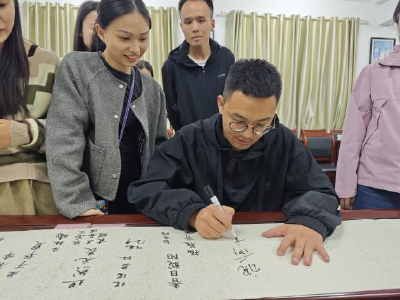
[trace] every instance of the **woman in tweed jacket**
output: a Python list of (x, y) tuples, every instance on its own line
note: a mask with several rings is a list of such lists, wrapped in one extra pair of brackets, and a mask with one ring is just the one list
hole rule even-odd
[(101, 51), (95, 52), (72, 52), (63, 59), (56, 77), (53, 96), (48, 116), (47, 151), (49, 174), (55, 201), (60, 213), (70, 218), (78, 216), (102, 214), (96, 207), (96, 199), (109, 199), (109, 213), (135, 213), (133, 207), (127, 200), (127, 187), (133, 181), (137, 180), (146, 169), (149, 159), (156, 146), (166, 140), (166, 123), (164, 95), (159, 85), (149, 76), (142, 73), (136, 68), (136, 63), (147, 49), (151, 18), (142, 0), (102, 0), (98, 7), (98, 17), (95, 27), (96, 33), (92, 45)]

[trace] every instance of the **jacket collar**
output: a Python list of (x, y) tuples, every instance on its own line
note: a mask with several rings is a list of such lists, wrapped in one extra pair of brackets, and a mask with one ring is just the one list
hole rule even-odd
[(395, 46), (393, 52), (389, 53), (383, 60), (378, 63), (383, 66), (396, 67), (400, 67), (400, 45), (396, 45), (398, 46)]
[[(169, 58), (177, 63), (181, 63), (189, 67), (198, 67), (198, 65), (188, 56), (189, 48), (189, 43), (185, 40), (181, 43), (182, 44), (170, 52), (169, 57)], [(209, 41), (211, 49), (211, 54), (207, 61), (206, 66), (212, 63), (215, 59), (221, 49), (221, 47), (217, 42), (210, 38)]]

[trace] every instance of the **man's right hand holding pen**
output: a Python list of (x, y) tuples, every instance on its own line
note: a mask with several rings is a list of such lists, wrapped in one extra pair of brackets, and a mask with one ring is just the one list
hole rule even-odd
[(188, 223), (192, 228), (196, 229), (199, 234), (203, 237), (211, 239), (215, 239), (221, 237), (223, 233), (227, 231), (232, 229), (232, 218), (235, 212), (233, 208), (226, 206), (222, 206), (223, 210), (220, 210), (215, 204), (211, 204), (206, 207), (196, 212), (189, 218)]
[[(325, 262), (330, 262), (329, 256), (323, 245), (323, 240), (322, 235), (312, 229), (300, 224), (284, 224), (262, 233), (265, 238), (283, 237), (277, 252), (278, 256), (283, 256), (289, 247), (294, 247), (291, 259), (293, 265), (298, 265), (302, 257), (305, 265), (310, 266), (312, 262), (313, 251), (317, 251)], [(189, 218), (188, 222), (191, 227), (195, 228), (200, 235), (205, 238), (216, 239), (222, 236), (228, 229), (237, 240), (236, 234), (232, 226), (232, 218), (235, 212), (233, 208), (226, 206), (222, 206), (217, 198), (214, 194), (210, 186), (203, 188), (213, 204), (196, 212)]]

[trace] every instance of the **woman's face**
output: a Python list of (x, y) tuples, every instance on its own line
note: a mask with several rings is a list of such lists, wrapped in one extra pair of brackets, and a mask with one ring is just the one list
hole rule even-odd
[(82, 34), (83, 42), (87, 50), (90, 50), (95, 22), (97, 18), (97, 12), (98, 11), (94, 10), (89, 13), (86, 16), (83, 21), (82, 26)]
[(15, 10), (14, 1), (12, 0), (0, 0), (0, 50), (1, 50), (5, 42), (10, 35), (12, 31), (14, 26), (15, 14)]
[(131, 68), (135, 66), (148, 47), (149, 31), (149, 25), (143, 16), (135, 10), (134, 12), (123, 15), (111, 22), (106, 29), (101, 28), (99, 24), (96, 24), (96, 30), (101, 40), (106, 44), (106, 48), (104, 52), (104, 57), (111, 67), (119, 71), (130, 74)]

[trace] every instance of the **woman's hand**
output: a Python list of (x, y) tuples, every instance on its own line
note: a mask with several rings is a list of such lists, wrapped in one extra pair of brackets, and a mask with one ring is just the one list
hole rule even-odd
[(86, 211), (80, 215), (78, 216), (87, 216), (100, 215), (104, 215), (104, 213), (99, 210), (94, 209), (90, 209)]
[(354, 197), (346, 198), (342, 198), (340, 199), (340, 203), (341, 209), (343, 209), (347, 210), (352, 209), (352, 207), (355, 201), (355, 195)]

